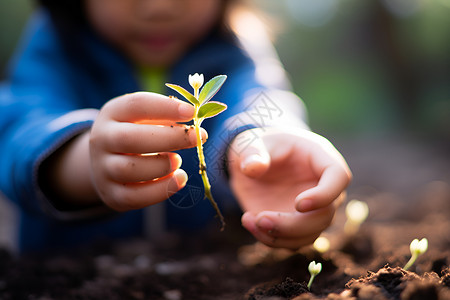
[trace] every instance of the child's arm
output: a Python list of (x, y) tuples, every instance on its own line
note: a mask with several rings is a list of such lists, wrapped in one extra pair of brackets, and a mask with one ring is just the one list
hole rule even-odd
[[(196, 146), (195, 132), (189, 126), (175, 123), (190, 121), (194, 113), (193, 107), (182, 101), (151, 93), (133, 93), (116, 98), (108, 102), (100, 111), (90, 132), (80, 135), (55, 154), (46, 166), (46, 173), (51, 178), (59, 199), (64, 199), (71, 205), (80, 206), (103, 202), (112, 209), (119, 211), (137, 209), (163, 201), (187, 184), (187, 174), (179, 168), (181, 164), (181, 156), (170, 151)], [(157, 153), (159, 154), (145, 155), (148, 153)]]
[[(241, 205), (245, 212), (242, 218), (243, 226), (248, 230), (260, 241), (270, 246), (294, 249), (312, 243), (331, 222), (340, 199), (352, 176), (347, 164), (339, 153), (328, 140), (305, 129), (293, 128), (261, 128), (246, 131), (237, 136), (233, 142), (228, 153), (230, 164), (229, 168), (231, 185)], [(246, 140), (250, 137), (259, 136), (249, 145), (239, 143), (239, 139)]]

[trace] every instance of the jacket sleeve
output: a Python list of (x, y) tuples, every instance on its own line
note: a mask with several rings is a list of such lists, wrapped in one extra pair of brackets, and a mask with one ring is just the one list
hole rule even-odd
[(97, 113), (97, 109), (82, 109), (75, 97), (68, 79), (68, 67), (61, 50), (61, 47), (49, 19), (44, 13), (39, 13), (32, 19), (25, 34), (24, 39), (13, 61), (7, 81), (0, 85), (0, 188), (8, 198), (19, 205), (23, 209), (38, 213), (49, 213), (59, 218), (66, 218), (63, 212), (57, 210), (45, 196), (38, 184), (38, 174), (40, 163), (61, 145), (75, 136), (89, 129)]

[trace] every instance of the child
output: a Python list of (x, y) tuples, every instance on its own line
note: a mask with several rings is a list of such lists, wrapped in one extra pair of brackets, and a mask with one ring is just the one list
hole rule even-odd
[[(187, 102), (166, 97), (170, 92), (164, 89), (165, 81), (187, 87), (187, 76), (196, 72), (204, 74), (206, 80), (221, 73), (229, 77), (215, 98), (229, 106), (221, 115), (204, 122), (203, 139), (210, 138), (205, 147), (213, 193), (221, 206), (231, 202), (234, 195), (243, 210), (242, 225), (259, 240), (272, 247), (295, 249), (313, 242), (331, 222), (339, 199), (350, 180), (351, 174), (343, 158), (327, 140), (309, 131), (304, 122), (302, 102), (289, 89), (284, 73), (259, 27), (241, 28), (251, 20), (251, 15), (236, 15), (237, 4), (230, 0), (69, 0), (41, 0), (42, 8), (33, 16), (20, 49), (15, 57), (9, 77), (0, 89), (0, 189), (21, 208), (20, 249), (25, 252), (86, 243), (102, 237), (124, 238), (143, 234), (144, 221), (151, 223), (164, 215), (164, 227), (170, 229), (199, 228), (212, 218), (214, 212), (198, 191), (200, 187), (194, 132), (185, 123), (192, 119), (194, 110)], [(155, 214), (144, 215), (144, 207), (161, 207)]]

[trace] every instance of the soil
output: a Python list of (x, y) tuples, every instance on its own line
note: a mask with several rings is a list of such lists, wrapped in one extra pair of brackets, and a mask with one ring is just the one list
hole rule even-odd
[[(205, 300), (216, 299), (227, 300), (246, 299), (250, 300), (311, 299), (397, 299), (401, 300), (426, 299), (450, 299), (450, 185), (443, 181), (432, 181), (406, 193), (392, 193), (362, 185), (352, 189), (349, 198), (357, 198), (368, 203), (370, 210), (369, 218), (355, 235), (347, 237), (342, 230), (345, 219), (343, 206), (339, 209), (333, 224), (323, 235), (330, 240), (331, 246), (327, 252), (319, 253), (310, 246), (295, 252), (284, 250), (270, 249), (258, 243), (240, 226), (238, 216), (227, 215), (227, 229), (220, 233), (217, 226), (189, 238), (167, 233), (154, 243), (138, 239), (119, 242), (102, 242), (82, 249), (73, 249), (69, 252), (17, 257), (6, 250), (0, 250), (0, 300), (21, 299), (45, 300), (84, 299), (108, 299)], [(428, 251), (418, 259), (408, 272), (402, 268), (410, 257), (409, 244), (415, 238), (424, 238), (429, 240)], [(310, 290), (305, 286), (309, 279), (308, 266), (312, 260), (323, 263), (322, 271), (315, 279)]]

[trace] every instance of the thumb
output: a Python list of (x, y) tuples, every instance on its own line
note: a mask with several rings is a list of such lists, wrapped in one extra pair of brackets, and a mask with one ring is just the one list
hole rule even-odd
[[(238, 135), (235, 140), (237, 140), (233, 144), (233, 149), (237, 155), (238, 159), (237, 158), (238, 166), (242, 173), (251, 178), (256, 178), (262, 176), (268, 169), (270, 165), (270, 155), (267, 149), (261, 136), (256, 134), (256, 129), (252, 129), (244, 132)], [(246, 143), (241, 141), (247, 141)]]

